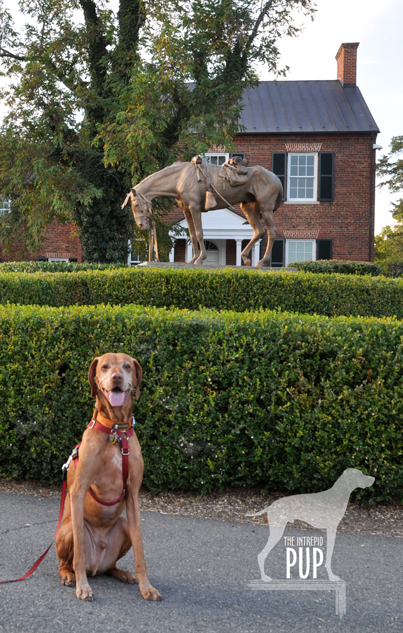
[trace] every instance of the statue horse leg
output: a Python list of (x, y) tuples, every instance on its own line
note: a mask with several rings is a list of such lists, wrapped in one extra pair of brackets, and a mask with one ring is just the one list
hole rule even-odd
[(194, 224), (192, 215), (190, 211), (187, 207), (183, 206), (182, 205), (182, 209), (188, 226), (191, 242), (193, 247), (193, 258), (187, 263), (192, 264), (198, 259), (200, 254), (199, 247), (196, 235), (195, 225)]
[[(260, 203), (260, 211), (267, 229), (268, 237), (267, 245), (266, 250), (262, 258), (256, 265), (258, 267), (263, 267), (270, 266), (270, 259), (274, 241), (277, 235), (277, 231), (273, 215), (273, 211), (280, 206), (282, 199), (282, 194), (278, 205), (275, 200), (270, 199), (267, 203)], [(277, 202), (279, 199), (277, 197)]]
[(207, 254), (203, 238), (203, 232), (201, 216), (201, 209), (199, 205), (193, 203), (189, 205), (189, 210), (192, 217), (193, 222), (196, 236), (196, 242), (198, 245), (200, 250), (198, 250), (199, 254), (196, 260), (191, 262), (197, 266), (202, 265), (203, 261), (207, 258)]
[(241, 208), (253, 230), (253, 236), (251, 240), (242, 252), (241, 254), (243, 261), (246, 266), (251, 266), (251, 259), (249, 255), (252, 248), (258, 240), (262, 238), (264, 234), (264, 229), (260, 219), (260, 206), (258, 202), (249, 202), (247, 203), (241, 203)]

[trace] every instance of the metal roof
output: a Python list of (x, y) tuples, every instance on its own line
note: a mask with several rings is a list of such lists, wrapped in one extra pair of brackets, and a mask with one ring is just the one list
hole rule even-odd
[(324, 80), (322, 81), (263, 81), (256, 88), (246, 90), (243, 96), (244, 108), (242, 112), (240, 122), (245, 128), (241, 133), (286, 133), (319, 132), (379, 132), (378, 126), (373, 118), (359, 89), (355, 84), (343, 85), (337, 80)]

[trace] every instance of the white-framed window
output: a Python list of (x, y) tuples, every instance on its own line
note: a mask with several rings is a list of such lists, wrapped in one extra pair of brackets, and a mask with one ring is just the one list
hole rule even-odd
[(2, 196), (0, 196), (0, 215), (5, 215), (11, 212), (11, 200), (7, 199)]
[(208, 162), (214, 165), (221, 165), (225, 163), (229, 158), (229, 154), (227, 153), (207, 153), (204, 155), (204, 159)]
[(50, 262), (69, 262), (69, 258), (67, 258), (49, 257), (48, 260)]
[(128, 241), (129, 249), (128, 260), (127, 262), (129, 266), (138, 264), (144, 261), (147, 261), (148, 257), (147, 248), (145, 242), (139, 242), (135, 239)]
[(296, 202), (317, 201), (317, 183), (318, 157), (318, 153), (288, 153), (287, 175), (287, 200)]
[(286, 265), (290, 265), (295, 262), (306, 261), (316, 261), (316, 240), (292, 239), (286, 239)]

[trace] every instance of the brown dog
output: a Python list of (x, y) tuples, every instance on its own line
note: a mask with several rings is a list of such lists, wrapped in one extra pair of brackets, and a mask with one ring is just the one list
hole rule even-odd
[[(92, 396), (96, 398), (96, 412), (89, 428), (85, 430), (79, 450), (79, 458), (69, 465), (67, 482), (69, 491), (64, 518), (56, 542), (56, 551), (60, 562), (59, 569), (63, 585), (76, 585), (76, 594), (78, 598), (89, 601), (93, 600), (94, 595), (88, 583), (87, 574), (94, 575), (105, 573), (131, 584), (136, 582), (135, 574), (117, 569), (116, 563), (133, 546), (135, 558), (135, 567), (142, 596), (148, 600), (162, 600), (159, 592), (150, 584), (145, 564), (141, 531), (139, 493), (143, 475), (143, 460), (139, 443), (131, 427), (133, 399), (132, 391), (136, 387), (136, 399), (140, 396), (139, 385), (143, 376), (139, 362), (124, 353), (114, 354), (110, 353), (97, 358), (92, 362), (89, 372)], [(121, 516), (126, 505), (127, 519)], [(127, 468), (127, 483), (122, 482)], [(123, 457), (128, 445), (129, 457)], [(126, 496), (121, 492), (126, 488)]]

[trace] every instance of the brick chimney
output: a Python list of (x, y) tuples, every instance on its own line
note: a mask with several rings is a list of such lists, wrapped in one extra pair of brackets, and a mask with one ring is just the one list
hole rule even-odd
[(337, 65), (337, 78), (343, 84), (356, 84), (357, 54), (357, 49), (360, 43), (342, 43), (336, 55)]

